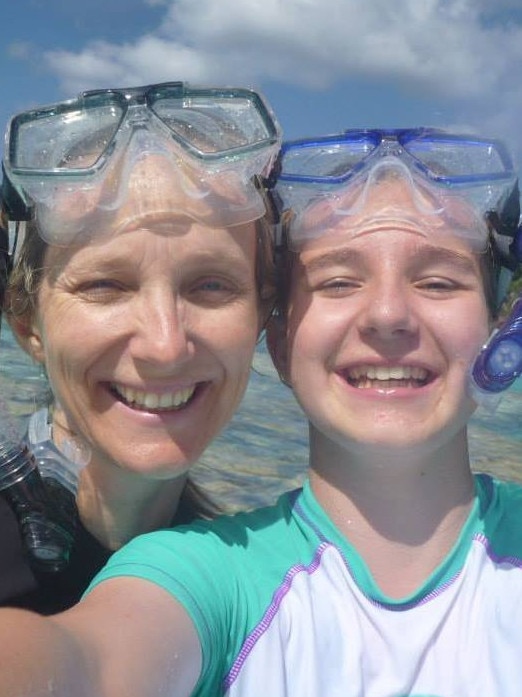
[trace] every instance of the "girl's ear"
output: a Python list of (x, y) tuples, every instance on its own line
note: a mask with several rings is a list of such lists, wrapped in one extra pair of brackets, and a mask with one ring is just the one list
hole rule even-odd
[(269, 320), (266, 327), (266, 341), (272, 360), (282, 382), (287, 386), (291, 386), (289, 379), (288, 352), (288, 347), (286, 327), (286, 321), (280, 316), (272, 316)]
[(28, 312), (23, 315), (16, 315), (9, 314), (7, 318), (13, 334), (22, 349), (32, 357), (34, 361), (41, 363), (45, 362), (44, 344), (41, 332), (33, 313)]

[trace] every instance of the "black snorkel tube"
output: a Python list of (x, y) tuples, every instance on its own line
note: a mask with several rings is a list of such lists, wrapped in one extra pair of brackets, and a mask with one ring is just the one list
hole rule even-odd
[[(17, 520), (25, 550), (31, 566), (40, 571), (51, 572), (61, 571), (67, 566), (74, 541), (77, 514), (73, 495), (55, 482), (42, 478), (35, 459), (27, 445), (15, 435), (17, 430), (11, 427), (11, 418), (5, 407), (0, 415), (0, 495), (7, 501)], [(14, 248), (10, 248), (8, 221), (15, 210), (8, 205), (17, 201), (11, 196), (14, 191), (6, 182), (7, 178), (3, 173), (0, 227), (0, 324), (8, 278), (11, 271)], [(3, 196), (9, 190), (11, 195)]]

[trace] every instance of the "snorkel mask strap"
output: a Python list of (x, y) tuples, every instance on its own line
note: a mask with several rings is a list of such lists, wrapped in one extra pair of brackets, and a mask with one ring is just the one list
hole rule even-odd
[(26, 222), (31, 220), (33, 217), (34, 208), (26, 203), (11, 182), (5, 171), (4, 165), (2, 163), (2, 177), (0, 198), (4, 214), (7, 220), (8, 242), (8, 275), (11, 270), (22, 246), (25, 235), (26, 226)]
[(279, 224), (283, 208), (282, 201), (277, 191), (272, 184), (272, 174), (269, 174), (269, 176), (265, 177), (261, 175), (254, 175), (252, 179), (255, 187), (261, 196), (263, 200), (267, 216), (271, 224), (275, 225)]
[(10, 180), (5, 170), (4, 164), (2, 162), (2, 177), (1, 190), (0, 194), (3, 208), (9, 220), (20, 221), (27, 221), (33, 219), (33, 206), (28, 204), (22, 197)]
[(22, 248), (26, 233), (26, 228), (27, 224), (25, 220), (19, 221), (8, 220), (8, 227), (9, 248), (8, 253), (8, 274), (10, 273), (17, 259)]

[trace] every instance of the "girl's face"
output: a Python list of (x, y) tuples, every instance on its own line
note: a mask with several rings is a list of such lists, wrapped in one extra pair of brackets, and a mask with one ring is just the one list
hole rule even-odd
[[(426, 236), (414, 226), (395, 219), (387, 222), (381, 218), (355, 235), (345, 234), (339, 227), (303, 244), (294, 267), (285, 328), (271, 329), (272, 352), (279, 369), (291, 385), (298, 400), (315, 428), (334, 441), (348, 448), (364, 448), (370, 445), (390, 447), (415, 447), (447, 441), (463, 429), (474, 408), (466, 390), (469, 367), (489, 332), (487, 310), (478, 258), (463, 240), (450, 234)], [(400, 182), (388, 182), (390, 200), (401, 200)]]
[(63, 411), (64, 428), (89, 444), (93, 460), (162, 479), (184, 473), (231, 418), (244, 393), (261, 322), (255, 276), (256, 238), (254, 224), (228, 229), (211, 229), (197, 223), (189, 223), (168, 232), (143, 225), (95, 240), (82, 247), (48, 247), (45, 259), (45, 270), (38, 297), (38, 308), (25, 340), (32, 355), (45, 365), (56, 398)]

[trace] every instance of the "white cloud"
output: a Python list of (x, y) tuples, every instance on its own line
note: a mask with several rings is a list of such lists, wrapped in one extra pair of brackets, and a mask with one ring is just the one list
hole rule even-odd
[(258, 86), (267, 80), (319, 90), (325, 89), (352, 78), (395, 87), (418, 98), (427, 97), (460, 105), (464, 121), (470, 115), (486, 128), (497, 127), (499, 134), (522, 141), (518, 126), (522, 97), (517, 78), (522, 72), (522, 11), (517, 0), (452, 0), (279, 0), (145, 0), (146, 5), (164, 6), (163, 20), (156, 30), (130, 43), (115, 45), (97, 41), (87, 44), (77, 52), (57, 51), (47, 53), (44, 57), (68, 95), (87, 88), (180, 79), (199, 84), (217, 82)]
[(208, 77), (204, 57), (195, 49), (155, 36), (147, 35), (132, 44), (114, 45), (99, 41), (91, 43), (79, 53), (72, 54), (67, 51), (55, 51), (47, 53), (46, 57), (51, 69), (60, 76), (67, 91), (73, 94), (83, 88), (122, 85), (130, 85), (158, 81), (182, 79), (193, 82), (202, 82)]
[[(47, 60), (66, 85), (83, 86), (153, 81), (167, 78), (197, 81), (257, 82), (268, 79), (312, 87), (324, 87), (350, 76), (397, 80), (423, 91), (465, 97), (478, 96), (506, 81), (512, 71), (522, 67), (522, 25), (484, 24), (477, 0), (376, 0), (369, 3), (362, 0), (173, 0), (148, 0), (149, 4), (165, 3), (165, 19), (155, 34), (144, 36), (132, 44), (118, 45), (91, 43), (76, 53), (60, 51), (48, 53)], [(508, 7), (516, 0), (502, 0), (502, 7)]]

